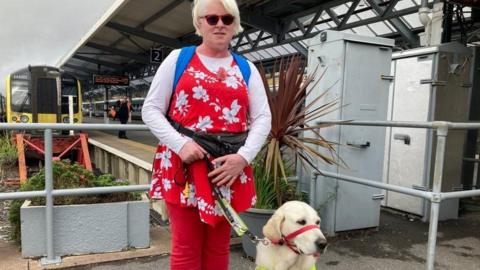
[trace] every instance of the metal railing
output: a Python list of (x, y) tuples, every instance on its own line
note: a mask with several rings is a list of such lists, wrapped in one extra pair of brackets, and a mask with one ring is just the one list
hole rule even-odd
[[(449, 129), (480, 129), (480, 123), (421, 122), (399, 122), (377, 121), (354, 121), (350, 122), (338, 121), (323, 121), (319, 122), (343, 125), (377, 126), (390, 127), (402, 127), (435, 129), (437, 138), (434, 178), (432, 191), (422, 191), (360, 178), (343, 175), (322, 171), (324, 175), (346, 181), (401, 193), (431, 200), (431, 210), (427, 249), (427, 255), (426, 270), (434, 270), (434, 265), (439, 209), (440, 204), (442, 200), (475, 196), (480, 196), (480, 190), (474, 190), (450, 192), (441, 192), (446, 140)], [(41, 191), (15, 192), (0, 193), (0, 200), (26, 199), (40, 197), (46, 197), (46, 238), (47, 256), (41, 259), (42, 264), (60, 263), (61, 259), (55, 255), (53, 237), (53, 197), (73, 195), (91, 195), (95, 194), (140, 191), (145, 191), (149, 189), (149, 185), (136, 185), (117, 187), (82, 188), (74, 189), (53, 189), (52, 158), (52, 130), (136, 130), (145, 131), (149, 129), (144, 125), (92, 124), (10, 124), (0, 123), (0, 130), (44, 130), (45, 154), (45, 190)]]
[[(433, 182), (433, 186), (431, 191), (422, 191), (411, 188), (404, 187), (346, 175), (332, 173), (325, 171), (320, 171), (323, 175), (345, 181), (378, 188), (422, 198), (427, 199), (431, 202), (430, 207), (430, 216), (427, 249), (426, 270), (433, 270), (434, 266), (438, 225), (440, 203), (444, 200), (456, 198), (463, 198), (475, 196), (480, 196), (480, 190), (472, 190), (448, 192), (441, 192), (447, 135), (450, 129), (480, 129), (480, 123), (456, 123), (440, 121), (428, 122), (415, 122), (375, 121), (355, 121), (347, 122), (339, 120), (337, 121), (318, 121), (317, 124), (329, 124), (344, 125), (367, 126), (392, 127), (424, 128), (436, 130), (436, 145)], [(315, 197), (315, 190), (314, 186), (317, 178), (320, 173), (317, 172), (312, 179), (310, 189), (311, 197)]]
[(76, 130), (80, 131), (85, 130), (134, 130), (147, 131), (148, 127), (144, 125), (95, 124), (18, 124), (20, 123), (12, 124), (0, 123), (0, 130), (44, 130), (45, 172), (45, 190), (41, 191), (13, 192), (8, 192), (0, 193), (0, 200), (27, 199), (38, 197), (45, 197), (46, 201), (46, 244), (47, 256), (41, 259), (42, 265), (52, 264), (61, 262), (61, 258), (55, 255), (53, 234), (54, 230), (53, 225), (53, 197), (75, 195), (89, 195), (109, 193), (144, 191), (149, 190), (149, 185), (137, 185), (110, 187), (82, 188), (72, 189), (53, 189), (53, 176), (52, 167), (53, 155), (52, 150), (53, 130)]

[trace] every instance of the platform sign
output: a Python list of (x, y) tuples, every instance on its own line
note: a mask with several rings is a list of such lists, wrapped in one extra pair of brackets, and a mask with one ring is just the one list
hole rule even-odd
[(122, 76), (104, 75), (93, 75), (93, 81), (95, 85), (113, 85), (128, 86), (130, 82), (128, 76)]
[(150, 63), (154, 63), (157, 64), (161, 63), (163, 59), (163, 50), (161, 49), (156, 49), (152, 48), (150, 52)]

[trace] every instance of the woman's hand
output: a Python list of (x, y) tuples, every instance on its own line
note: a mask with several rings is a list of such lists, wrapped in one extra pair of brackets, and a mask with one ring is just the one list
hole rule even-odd
[(178, 154), (181, 159), (183, 163), (189, 164), (197, 160), (199, 160), (203, 158), (207, 153), (202, 147), (195, 142), (191, 140), (187, 142), (186, 142)]
[(233, 184), (235, 180), (240, 174), (243, 170), (248, 164), (246, 160), (242, 156), (238, 154), (232, 154), (224, 156), (215, 159), (210, 162), (215, 163), (219, 163), (222, 165), (208, 174), (208, 178), (213, 178), (212, 183), (218, 186), (225, 185), (229, 187)]

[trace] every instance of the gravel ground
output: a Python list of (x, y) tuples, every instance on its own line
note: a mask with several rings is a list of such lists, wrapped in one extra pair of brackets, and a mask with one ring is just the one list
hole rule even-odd
[[(8, 201), (0, 200), (0, 240), (9, 240), (10, 238), (10, 225), (8, 219), (8, 215), (10, 203), (10, 201)], [(9, 187), (5, 186), (3, 181), (4, 180), (0, 179), (0, 193), (5, 192), (14, 191), (14, 188)]]

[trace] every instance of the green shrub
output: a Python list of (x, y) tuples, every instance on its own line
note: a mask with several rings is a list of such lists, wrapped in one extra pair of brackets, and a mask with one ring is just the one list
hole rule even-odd
[(0, 137), (0, 167), (3, 170), (7, 169), (15, 165), (17, 161), (18, 156), (17, 155), (17, 151), (16, 146), (13, 142), (10, 134), (6, 133), (5, 136)]
[[(274, 177), (272, 174), (268, 175), (264, 167), (262, 162), (255, 162), (253, 165), (254, 172), (255, 186), (257, 199), (256, 201), (255, 208), (266, 209), (277, 209), (279, 206), (277, 200), (277, 196), (274, 185), (276, 182), (271, 179)], [(294, 200), (300, 200), (304, 201), (306, 199), (304, 195), (297, 191), (296, 187), (293, 183), (286, 181), (277, 181), (282, 191), (282, 196), (281, 201), (284, 202)], [(292, 175), (289, 171), (287, 175)]]
[[(121, 186), (129, 185), (129, 181), (122, 181), (116, 180), (114, 176), (106, 174), (96, 177), (92, 172), (87, 170), (77, 163), (72, 164), (67, 161), (58, 161), (53, 163), (53, 184), (55, 189), (68, 189), (79, 188), (98, 187)], [(119, 193), (77, 196), (63, 196), (54, 198), (54, 205), (87, 204), (127, 201), (141, 199), (141, 192), (127, 192), (123, 193)], [(12, 229), (11, 238), (19, 243), (20, 239), (20, 208), (25, 200), (14, 200), (10, 206), (9, 219)], [(45, 172), (43, 168), (42, 170), (30, 178), (20, 187), (20, 191), (36, 191), (45, 189)], [(32, 205), (45, 205), (45, 198), (32, 198)]]

